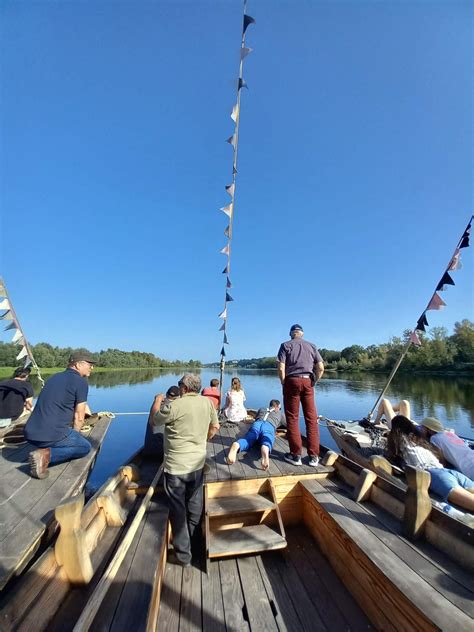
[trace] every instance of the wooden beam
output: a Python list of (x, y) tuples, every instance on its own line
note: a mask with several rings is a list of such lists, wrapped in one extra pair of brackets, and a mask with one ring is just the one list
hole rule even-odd
[(333, 451), (329, 450), (324, 456), (321, 462), (323, 466), (333, 466), (335, 462), (336, 462), (340, 455)]
[(424, 531), (426, 523), (430, 515), (432, 509), (432, 505), (428, 490), (431, 478), (429, 472), (411, 467), (407, 466), (405, 470), (408, 485), (405, 503), (405, 510), (403, 520), (403, 532), (409, 537), (415, 539), (421, 537)]
[(360, 502), (365, 501), (370, 499), (371, 491), (373, 484), (377, 478), (377, 474), (370, 470), (364, 468), (361, 472), (358, 479), (357, 483), (354, 488), (353, 493), (353, 498), (356, 502)]
[(103, 510), (105, 514), (107, 525), (114, 527), (120, 527), (124, 525), (126, 520), (126, 511), (118, 502), (116, 497), (112, 492), (108, 492), (100, 496), (96, 500), (97, 506)]
[(55, 545), (55, 555), (58, 565), (63, 566), (65, 572), (70, 582), (77, 585), (86, 584), (90, 581), (93, 575), (93, 571), (91, 559), (87, 547), (87, 542), (85, 532), (81, 525), (81, 515), (84, 504), (84, 495), (80, 494), (60, 504), (55, 511), (55, 517), (60, 526), (60, 532)]
[(380, 455), (372, 455), (369, 459), (369, 461), (376, 472), (380, 471), (380, 472), (388, 474), (393, 476), (393, 470), (392, 466), (388, 460), (384, 457)]

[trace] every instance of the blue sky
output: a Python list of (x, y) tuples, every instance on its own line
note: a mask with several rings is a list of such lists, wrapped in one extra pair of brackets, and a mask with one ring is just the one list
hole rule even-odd
[[(225, 139), (233, 133), (231, 114), (238, 71), (242, 6), (241, 1), (21, 1), (1, 3), (1, 150), (0, 161), (1, 247), (0, 268), (27, 336), (34, 343), (151, 351), (163, 357), (218, 359), (221, 343), (219, 314), (224, 300), (223, 256), (225, 217), (218, 209), (229, 201), (223, 186), (231, 180), (232, 152)], [(273, 355), (294, 321), (304, 325), (307, 338), (326, 348), (380, 343), (414, 325), (427, 303), (473, 210), (473, 6), (471, 2), (249, 0), (248, 11), (258, 22), (247, 30), (247, 44), (255, 50), (245, 61), (244, 75), (250, 90), (243, 92), (232, 257), (233, 303), (229, 305), (228, 358)], [(471, 248), (463, 250), (463, 269), (453, 274), (457, 286), (442, 295), (448, 308), (428, 314), (430, 324), (451, 327), (456, 320), (473, 317), (473, 256)]]

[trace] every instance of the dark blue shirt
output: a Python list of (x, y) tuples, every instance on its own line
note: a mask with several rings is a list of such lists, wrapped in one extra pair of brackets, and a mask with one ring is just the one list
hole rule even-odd
[(311, 374), (315, 363), (322, 362), (322, 358), (316, 346), (308, 341), (304, 340), (300, 337), (282, 343), (278, 352), (277, 358), (278, 362), (285, 364), (285, 375), (286, 377), (304, 374)]
[(66, 437), (74, 419), (74, 414), (76, 405), (87, 401), (88, 389), (88, 381), (73, 369), (68, 369), (63, 372), (52, 376), (46, 383), (40, 394), (34, 409), (25, 427), (25, 439), (35, 441), (58, 441)]
[(0, 418), (15, 418), (19, 416), (23, 413), (26, 399), (34, 398), (34, 392), (31, 384), (29, 381), (14, 378), (0, 381)]

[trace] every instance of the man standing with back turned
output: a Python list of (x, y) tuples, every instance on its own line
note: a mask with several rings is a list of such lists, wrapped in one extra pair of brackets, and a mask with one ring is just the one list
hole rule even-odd
[(306, 426), (309, 462), (310, 466), (317, 467), (319, 463), (319, 450), (320, 446), (318, 421), (313, 388), (315, 382), (319, 381), (324, 371), (324, 366), (322, 358), (316, 346), (308, 341), (303, 340), (304, 331), (300, 325), (294, 324), (290, 330), (290, 340), (281, 344), (277, 357), (279, 377), (283, 388), (284, 407), (287, 424), (287, 436), (291, 453), (285, 454), (285, 460), (294, 465), (301, 465), (302, 440), (299, 425), (299, 409), (301, 401)]

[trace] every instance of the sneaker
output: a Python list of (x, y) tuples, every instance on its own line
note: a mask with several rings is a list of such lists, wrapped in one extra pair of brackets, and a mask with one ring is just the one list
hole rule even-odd
[(308, 465), (312, 467), (318, 467), (319, 463), (319, 456), (310, 456), (309, 459)]
[(294, 455), (290, 453), (286, 453), (284, 459), (285, 457), (285, 460), (293, 465), (297, 466), (301, 466), (302, 464), (301, 456), (297, 455)]

